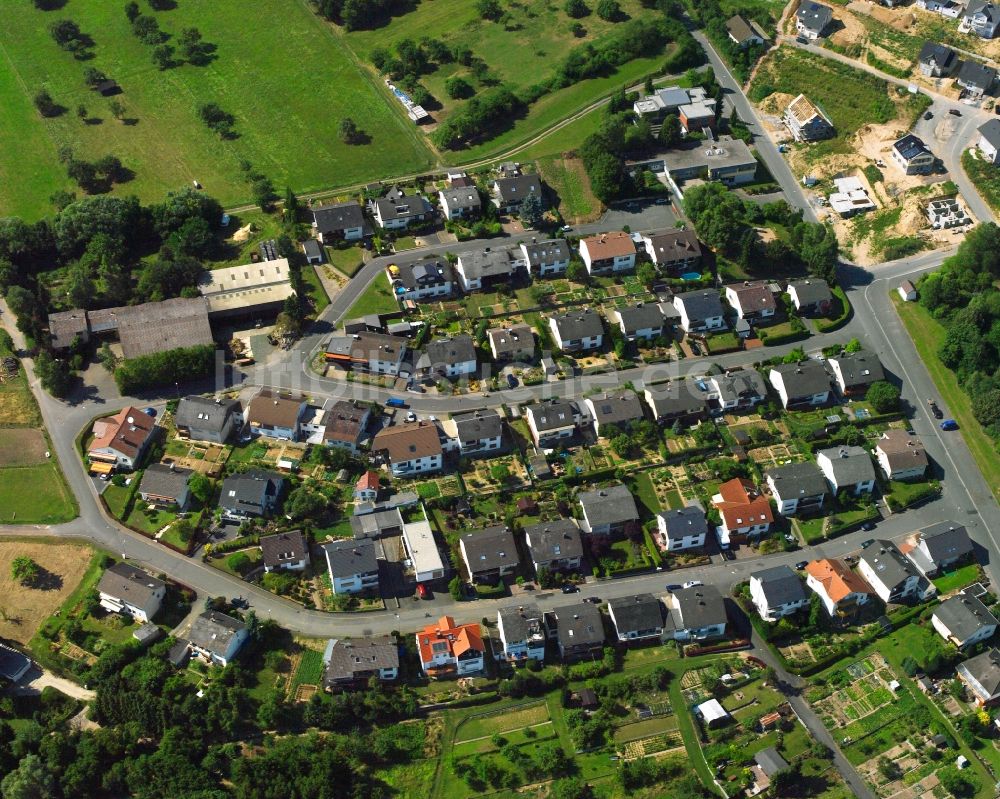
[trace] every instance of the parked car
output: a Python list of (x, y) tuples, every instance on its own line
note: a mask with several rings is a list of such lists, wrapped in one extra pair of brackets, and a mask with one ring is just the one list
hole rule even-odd
[(704, 585), (703, 581), (697, 580), (691, 580), (693, 581), (688, 581), (683, 584), (683, 588), (687, 589)]
[(949, 114), (954, 116), (961, 117), (962, 115), (960, 111), (956, 109), (950, 109), (948, 112)]
[(567, 594), (578, 593), (579, 589), (576, 585), (572, 584), (564, 584), (562, 587), (562, 593)]
[(432, 598), (433, 594), (426, 584), (417, 582), (416, 588), (418, 596), (422, 599), (428, 599)]
[(231, 604), (234, 608), (241, 609), (245, 609), (249, 608), (249, 601), (244, 598), (240, 596), (241, 597), (233, 597), (231, 600)]
[(794, 568), (797, 570), (804, 570), (808, 563), (808, 561), (801, 561), (797, 563), (796, 563)]
[(925, 112), (923, 119), (924, 118), (925, 120), (929, 120), (933, 118), (933, 113), (930, 111)]
[(602, 600), (599, 597), (594, 596), (588, 597), (583, 600), (589, 603), (596, 604), (600, 604)]
[(415, 413), (411, 411), (407, 413), (406, 417), (406, 421), (408, 422), (412, 422), (416, 421), (417, 417)]
[(875, 543), (875, 539), (869, 539), (861, 543), (861, 548), (864, 549), (871, 545)]
[(508, 388), (512, 389), (517, 387), (518, 381), (516, 377), (512, 374), (508, 373), (506, 377)]
[(874, 530), (876, 526), (875, 522), (871, 521), (867, 521), (861, 525), (861, 529), (865, 531), (870, 531)]
[(666, 586), (666, 590), (671, 591), (680, 590), (682, 586), (679, 584), (669, 584), (667, 585)]
[(564, 225), (561, 227), (561, 231), (565, 232), (569, 232), (573, 230), (572, 226), (570, 225)]
[(958, 429), (958, 423), (953, 419), (946, 419), (940, 423), (940, 428), (944, 431), (953, 431)]

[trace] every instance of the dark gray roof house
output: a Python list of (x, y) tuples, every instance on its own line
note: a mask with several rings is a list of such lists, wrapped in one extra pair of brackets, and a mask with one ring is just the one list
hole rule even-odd
[(223, 481), (219, 504), (225, 513), (235, 516), (262, 516), (276, 506), (284, 481), (282, 477), (276, 473), (260, 470), (252, 470), (247, 472), (232, 474)]
[(995, 118), (991, 118), (977, 129), (980, 134), (995, 150), (1000, 150), (1000, 119)]
[(687, 292), (675, 295), (676, 302), (682, 305), (687, 316), (693, 326), (708, 319), (724, 315), (725, 307), (718, 291), (705, 289)]
[(226, 440), (234, 428), (234, 417), (242, 418), (242, 405), (238, 399), (215, 398), (193, 395), (182, 398), (173, 416), (175, 425), (179, 434), (196, 440), (215, 441), (221, 442)]
[(463, 534), (460, 539), (460, 547), (471, 577), (497, 573), (502, 574), (513, 570), (519, 563), (518, 553), (512, 532), (505, 526), (499, 525)]
[(568, 261), (571, 256), (570, 248), (565, 239), (549, 239), (551, 240), (535, 241), (521, 245), (522, 252), (528, 261), (529, 268), (533, 271), (538, 271), (541, 267), (556, 263)]
[(398, 506), (387, 509), (351, 516), (350, 523), (353, 535), (356, 539), (371, 538), (378, 538), (384, 536), (397, 536), (402, 535), (404, 522)]
[(647, 637), (661, 634), (664, 624), (663, 608), (659, 599), (651, 594), (641, 594), (635, 596), (612, 598), (608, 603), (608, 610), (620, 639)]
[(159, 596), (162, 597), (167, 584), (148, 573), (125, 562), (118, 562), (107, 568), (102, 575), (97, 586), (98, 592), (123, 601), (132, 607), (145, 608)]
[(993, 704), (1000, 695), (1000, 649), (992, 648), (959, 664), (956, 669), (957, 676), (967, 683), (981, 704)]
[(324, 256), (323, 248), (317, 240), (312, 238), (308, 238), (301, 242), (304, 254), (308, 263), (322, 263)]
[(780, 607), (805, 600), (807, 596), (802, 581), (796, 573), (787, 565), (779, 565), (751, 573), (750, 579), (756, 578), (760, 583), (760, 588), (766, 600), (768, 607)]
[(639, 516), (634, 497), (624, 484), (616, 484), (611, 486), (581, 493), (577, 497), (586, 521), (592, 529), (620, 525), (632, 521), (638, 521)]
[(956, 76), (956, 81), (965, 88), (980, 94), (987, 92), (996, 80), (997, 72), (994, 68), (986, 66), (977, 61), (970, 59), (962, 62)]
[(724, 631), (728, 621), (724, 598), (717, 588), (711, 585), (702, 585), (673, 591), (673, 607), (669, 609), (667, 628), (677, 633), (684, 631), (692, 637), (700, 638), (719, 635)]
[(654, 303), (639, 303), (619, 308), (616, 312), (625, 337), (635, 337), (640, 331), (653, 330), (655, 334), (661, 332), (666, 320), (658, 304)]
[(942, 633), (942, 628), (948, 632), (948, 639), (960, 647), (992, 635), (998, 624), (998, 620), (978, 598), (963, 593), (954, 596), (941, 603), (935, 610), (933, 614), (935, 628)]
[(615, 393), (603, 393), (588, 397), (585, 401), (590, 410), (598, 431), (605, 425), (611, 425), (624, 427), (644, 419), (644, 410), (642, 402), (639, 397), (634, 391), (628, 389)]
[(919, 531), (920, 547), (925, 550), (935, 564), (950, 563), (969, 556), (973, 554), (973, 546), (965, 526), (956, 522), (942, 521), (923, 528)]
[(651, 407), (654, 419), (658, 421), (667, 422), (688, 417), (697, 417), (706, 415), (707, 407), (704, 394), (697, 394), (693, 384), (683, 380), (668, 384), (649, 388), (644, 393), (646, 401)]
[(885, 380), (884, 369), (876, 355), (862, 350), (854, 353), (845, 353), (829, 358), (828, 361), (841, 388), (846, 393), (864, 393), (872, 383)]
[(179, 505), (185, 505), (188, 493), (188, 483), (194, 471), (161, 463), (155, 463), (148, 466), (143, 473), (139, 488), (140, 496), (145, 500), (163, 503), (175, 503)]
[(26, 656), (15, 649), (4, 644), (0, 643), (0, 677), (4, 678), (12, 682), (17, 682), (28, 672), (31, 667), (32, 661)]
[(797, 21), (801, 27), (817, 36), (821, 36), (833, 18), (832, 10), (827, 6), (814, 2), (808, 1), (800, 4), (799, 8), (796, 13)]
[(754, 755), (754, 760), (764, 774), (770, 779), (779, 772), (789, 768), (788, 762), (778, 753), (776, 749), (772, 746), (761, 750)]
[(660, 515), (666, 528), (667, 540), (672, 540), (703, 536), (708, 533), (708, 524), (704, 510), (697, 505), (688, 505), (681, 508), (663, 511)]
[(328, 235), (338, 233), (364, 226), (364, 215), (361, 206), (355, 201), (335, 204), (315, 206), (311, 209), (315, 226), (321, 235)]
[(494, 183), (494, 199), (500, 207), (515, 207), (520, 205), (527, 196), (533, 195), (541, 199), (542, 191), (541, 180), (537, 174), (525, 174), (508, 177), (497, 178)]
[(788, 289), (794, 292), (800, 310), (815, 309), (829, 304), (832, 300), (832, 294), (828, 284), (824, 280), (816, 278), (809, 278), (789, 282)]
[(367, 679), (374, 675), (398, 673), (399, 664), (399, 647), (395, 640), (388, 636), (351, 639), (330, 639), (324, 654), (323, 659), (325, 666), (323, 678), (325, 688), (330, 690)]
[(659, 266), (669, 266), (677, 264), (689, 264), (700, 258), (701, 254), (700, 243), (694, 231), (689, 229), (668, 229), (643, 235), (643, 240), (647, 254), (653, 263)]
[(481, 201), (478, 189), (474, 186), (448, 187), (440, 191), (441, 202), (446, 205), (450, 213), (460, 213), (478, 212), (481, 208)]
[(449, 338), (440, 339), (428, 342), (415, 364), (417, 369), (438, 369), (442, 367), (453, 367), (471, 362), (477, 362), (476, 348), (472, 337), (466, 334), (462, 334)]
[(415, 217), (419, 218), (431, 211), (432, 207), (424, 196), (417, 194), (407, 195), (400, 189), (394, 188), (384, 197), (374, 201), (374, 207), (377, 218), (383, 226), (397, 220), (407, 220)]
[[(770, 375), (772, 384), (783, 394), (786, 406), (798, 404), (824, 394), (829, 394), (831, 387), (830, 375), (819, 361), (807, 359), (796, 363), (781, 364), (771, 367)], [(782, 388), (778, 389), (779, 384)]]
[(781, 502), (824, 495), (828, 492), (829, 488), (823, 473), (813, 460), (781, 465), (765, 471), (764, 476), (776, 499)]
[(934, 76), (946, 75), (951, 73), (955, 66), (957, 59), (955, 51), (948, 47), (939, 43), (928, 40), (923, 45), (919, 54), (918, 59), (921, 69), (924, 73)]
[(552, 316), (552, 319), (559, 333), (561, 341), (572, 341), (603, 336), (604, 330), (601, 315), (595, 311), (587, 309)]
[(328, 543), (323, 546), (332, 579), (348, 579), (355, 575), (364, 575), (378, 572), (378, 560), (374, 542), (368, 538), (360, 540), (344, 540)]
[(307, 540), (299, 529), (261, 537), (259, 543), (262, 553), (262, 560), (266, 570), (295, 566), (304, 561), (309, 562), (309, 549)]
[(563, 658), (572, 658), (600, 651), (605, 641), (605, 634), (602, 614), (596, 605), (582, 602), (576, 604), (554, 608), (543, 615), (549, 635), (556, 638)]
[(496, 410), (489, 409), (453, 415), (453, 419), (460, 444), (464, 447), (488, 439), (494, 439), (502, 436), (503, 424), (502, 418)]
[(227, 659), (231, 645), (236, 638), (246, 634), (246, 626), (243, 621), (217, 611), (212, 610), (201, 614), (197, 617), (191, 627), (188, 635), (191, 645), (220, 659)]
[(583, 557), (583, 547), (579, 527), (573, 519), (559, 519), (526, 526), (524, 530), (528, 544), (528, 549), (533, 562), (543, 564), (553, 561), (566, 560)]

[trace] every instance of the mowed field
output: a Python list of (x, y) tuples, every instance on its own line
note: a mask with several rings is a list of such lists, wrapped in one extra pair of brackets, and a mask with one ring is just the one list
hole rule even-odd
[[(0, 637), (26, 645), (44, 621), (57, 610), (76, 588), (87, 570), (91, 560), (92, 551), (87, 546), (79, 545), (0, 540), (0, 626)], [(11, 562), (18, 556), (26, 556), (34, 560), (43, 570), (44, 588), (26, 588), (11, 578)]]
[[(369, 72), (360, 70), (334, 30), (299, 0), (256, 0), (251, 6), (240, 0), (179, 0), (176, 9), (155, 13), (161, 29), (175, 37), (185, 27), (198, 27), (206, 41), (217, 46), (214, 60), (204, 68), (186, 64), (160, 72), (151, 62), (151, 49), (133, 36), (121, 4), (95, 0), (73, 0), (59, 10), (44, 12), (28, 4), (7, 15), (0, 36), (0, 133), (0, 215), (19, 214), (32, 219), (51, 211), (47, 198), (57, 188), (73, 189), (55, 155), (61, 145), (69, 145), (78, 157), (92, 160), (109, 153), (120, 158), (136, 177), (115, 190), (151, 201), (196, 179), (225, 205), (245, 202), (250, 197), (238, 165), (243, 158), (272, 179), (279, 190), (287, 184), (299, 192), (419, 171), (432, 163), (431, 151), (395, 102)], [(73, 19), (95, 42), (93, 59), (81, 62), (57, 47), (48, 32), (52, 22), (61, 19)], [(114, 119), (109, 109), (111, 101), (86, 88), (82, 76), (88, 65), (98, 68), (121, 85), (127, 125)], [(197, 106), (212, 101), (236, 117), (237, 140), (223, 141), (197, 119)], [(350, 115), (372, 139), (367, 145), (347, 146), (338, 137), (339, 121)], [(30, 100), (43, 87), (68, 111), (57, 118), (42, 119)], [(75, 113), (82, 103), (98, 124), (84, 124)], [(142, 3), (142, 13), (153, 13)]]

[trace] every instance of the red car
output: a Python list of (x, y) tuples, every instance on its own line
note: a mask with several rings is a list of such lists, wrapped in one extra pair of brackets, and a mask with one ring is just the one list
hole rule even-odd
[(416, 587), (418, 596), (422, 599), (429, 599), (432, 597), (432, 593), (430, 589), (423, 583), (417, 583)]

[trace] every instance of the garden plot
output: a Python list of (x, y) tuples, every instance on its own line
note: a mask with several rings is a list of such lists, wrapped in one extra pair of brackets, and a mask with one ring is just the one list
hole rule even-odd
[(894, 695), (888, 685), (894, 677), (881, 655), (874, 654), (865, 660), (850, 665), (846, 669), (853, 679), (850, 684), (836, 691), (829, 696), (815, 703), (817, 708), (828, 722), (835, 728), (844, 727), (853, 722), (863, 719), (893, 703)]
[(748, 451), (748, 457), (756, 463), (765, 467), (774, 466), (792, 460), (802, 460), (798, 454), (793, 452), (792, 446), (788, 444), (779, 444), (753, 449)]
[(453, 740), (457, 744), (489, 738), (497, 733), (501, 735), (526, 728), (551, 723), (547, 704), (543, 701), (468, 717), (456, 729)]

